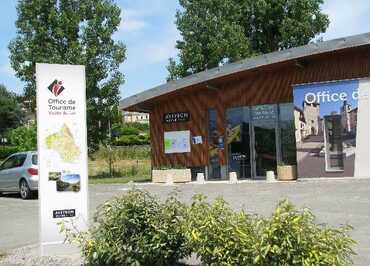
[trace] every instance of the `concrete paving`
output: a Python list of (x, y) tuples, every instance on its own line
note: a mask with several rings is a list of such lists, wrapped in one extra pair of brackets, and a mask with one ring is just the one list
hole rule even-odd
[[(268, 183), (264, 181), (247, 182), (239, 184), (209, 183), (204, 185), (192, 184), (185, 184), (173, 186), (146, 184), (139, 184), (138, 187), (149, 190), (163, 199), (175, 189), (179, 192), (179, 198), (187, 203), (195, 193), (202, 193), (208, 195), (210, 200), (222, 195), (234, 208), (244, 208), (248, 211), (262, 215), (270, 215), (279, 200), (287, 198), (299, 207), (310, 207), (320, 222), (327, 223), (334, 226), (347, 223), (351, 224), (354, 228), (351, 235), (357, 242), (356, 251), (358, 255), (353, 258), (356, 265), (370, 265), (370, 179), (334, 179), (322, 180), (307, 180), (295, 182), (285, 182)], [(0, 252), (8, 252), (15, 248), (37, 243), (39, 227), (38, 210), (38, 200), (23, 201), (15, 194), (0, 197)], [(116, 195), (124, 193), (129, 189), (129, 185), (89, 185), (90, 212), (91, 216), (98, 205)]]

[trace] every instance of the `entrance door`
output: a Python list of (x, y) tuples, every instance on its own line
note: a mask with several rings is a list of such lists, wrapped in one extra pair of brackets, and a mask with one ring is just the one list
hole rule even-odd
[(266, 171), (273, 171), (276, 173), (278, 158), (280, 150), (278, 150), (278, 107), (275, 103), (270, 105), (261, 105), (249, 107), (237, 107), (227, 109), (226, 114), (227, 123), (226, 127), (228, 154), (228, 172), (236, 172), (238, 179), (249, 178), (253, 178), (257, 179), (266, 177)]
[(227, 124), (226, 131), (228, 151), (228, 169), (229, 173), (234, 171), (237, 175), (237, 178), (240, 179), (250, 178), (252, 174), (251, 168), (250, 129), (250, 116), (248, 107), (237, 107), (228, 109), (226, 113)]
[(276, 127), (272, 121), (260, 121), (254, 124), (254, 137), (255, 159), (255, 174), (257, 178), (266, 176), (266, 171), (273, 171), (276, 173), (277, 162), (276, 143)]
[(253, 145), (254, 149), (253, 156), (254, 154), (254, 178), (265, 178), (266, 175), (266, 171), (274, 171), (276, 174), (277, 164), (277, 125), (278, 127), (277, 118), (278, 112), (277, 105), (271, 104), (267, 105), (252, 106), (253, 141)]

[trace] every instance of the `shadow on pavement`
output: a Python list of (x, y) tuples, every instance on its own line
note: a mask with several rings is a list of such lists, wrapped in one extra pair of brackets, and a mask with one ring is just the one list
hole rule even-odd
[[(19, 193), (9, 192), (3, 192), (0, 194), (0, 198), (11, 198), (18, 199), (22, 200), (22, 199)], [(35, 192), (35, 193), (31, 199), (28, 200), (37, 200), (38, 198), (38, 192)]]

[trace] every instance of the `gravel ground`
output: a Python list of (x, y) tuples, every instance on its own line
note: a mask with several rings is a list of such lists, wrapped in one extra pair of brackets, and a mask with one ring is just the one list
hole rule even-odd
[(75, 266), (82, 265), (81, 257), (77, 254), (66, 256), (41, 257), (40, 258), (39, 245), (30, 245), (28, 246), (12, 250), (9, 254), (6, 254), (6, 256), (0, 257), (0, 265), (13, 266), (38, 266), (42, 265), (59, 266)]

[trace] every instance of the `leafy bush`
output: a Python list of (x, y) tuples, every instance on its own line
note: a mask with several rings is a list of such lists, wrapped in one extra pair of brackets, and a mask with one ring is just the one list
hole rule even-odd
[(18, 148), (13, 146), (0, 146), (0, 160), (3, 159), (4, 159), (14, 153), (18, 152)]
[(131, 135), (123, 135), (115, 139), (114, 144), (118, 146), (122, 146), (139, 145), (144, 145), (149, 144), (149, 136), (145, 134), (139, 134), (141, 135), (133, 134)]
[(187, 210), (186, 222), (184, 225), (184, 231), (190, 245), (201, 259), (205, 265), (251, 265), (255, 254), (254, 246), (257, 239), (255, 228), (257, 223), (254, 217), (247, 215), (244, 211), (238, 212), (233, 211), (223, 199), (219, 198), (212, 204), (207, 203), (204, 196), (197, 195), (193, 198), (193, 202)]
[(62, 228), (69, 238), (76, 241), (82, 246), (82, 250), (86, 260), (89, 265), (141, 265), (145, 266), (160, 265), (176, 265), (179, 260), (189, 255), (190, 251), (186, 244), (185, 237), (181, 229), (181, 224), (186, 207), (174, 197), (170, 197), (166, 202), (161, 203), (147, 192), (141, 190), (133, 189), (123, 196), (114, 199), (104, 204), (98, 211), (95, 218), (96, 224), (87, 234), (75, 234), (64, 226)]
[(145, 124), (137, 123), (125, 123), (124, 125), (118, 124), (113, 125), (112, 129), (113, 143), (114, 145), (119, 146), (142, 145), (149, 144), (149, 125)]
[(348, 235), (349, 226), (343, 226), (339, 228), (332, 228), (326, 225), (316, 223), (314, 215), (308, 209), (298, 210), (288, 201), (280, 202), (271, 217), (265, 218), (247, 214), (243, 211), (234, 211), (221, 197), (211, 204), (206, 202), (206, 196), (196, 195), (189, 207), (185, 205), (172, 196), (165, 202), (161, 203), (147, 192), (134, 189), (122, 197), (113, 199), (102, 206), (96, 214), (96, 225), (86, 233), (73, 233), (71, 229), (62, 228), (68, 239), (77, 241), (81, 246), (88, 265), (176, 265), (180, 259), (185, 258), (193, 252), (197, 254), (204, 265), (269, 265), (273, 266), (298, 265), (352, 265), (351, 257), (354, 253), (352, 248), (355, 243)]
[(121, 134), (124, 135), (137, 135), (141, 132), (136, 128), (132, 127), (122, 127), (121, 130)]
[(36, 126), (33, 126), (29, 127), (19, 127), (10, 131), (8, 135), (9, 135), (10, 142), (12, 145), (17, 147), (18, 151), (25, 151), (36, 150), (37, 142), (37, 137)]
[(254, 259), (254, 265), (348, 265), (352, 264), (350, 256), (355, 254), (351, 247), (356, 243), (347, 234), (348, 230), (352, 229), (349, 225), (335, 229), (323, 224), (316, 224), (315, 217), (310, 210), (306, 209), (299, 211), (293, 205), (287, 201), (281, 201), (278, 205), (271, 218), (264, 220), (264, 225), (259, 233), (258, 242), (256, 249), (259, 253)]

